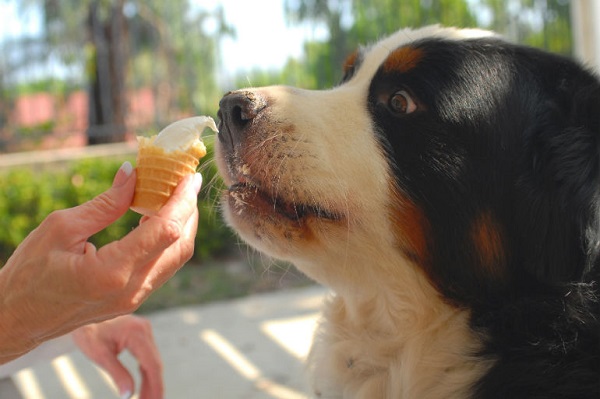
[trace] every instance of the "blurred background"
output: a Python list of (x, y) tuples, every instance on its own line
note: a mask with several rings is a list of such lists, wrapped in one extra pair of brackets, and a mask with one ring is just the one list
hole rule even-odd
[[(598, 24), (592, 24), (600, 8), (595, 0), (256, 0), (0, 0), (0, 205), (0, 265), (5, 262), (19, 242), (52, 210), (77, 205), (107, 188), (120, 163), (135, 156), (135, 135), (151, 135), (178, 118), (199, 114), (215, 116), (222, 93), (237, 87), (285, 84), (311, 89), (329, 88), (340, 79), (342, 60), (360, 43), (369, 43), (402, 27), (416, 27), (431, 23), (492, 29), (512, 40), (563, 54), (579, 57), (592, 66), (598, 62)], [(217, 208), (219, 182), (209, 153), (201, 166), (206, 181), (200, 202), (201, 220), (193, 265), (183, 271), (144, 309), (151, 310), (176, 304), (212, 300), (305, 283), (304, 277), (287, 266), (264, 260), (246, 249), (221, 222)], [(112, 227), (94, 237), (97, 246), (120, 237), (137, 224), (137, 215), (130, 213)], [(205, 137), (210, 151), (215, 137)]]
[[(594, 0), (83, 0), (0, 0), (0, 268), (19, 244), (52, 210), (78, 205), (108, 188), (122, 161), (135, 161), (135, 135), (152, 135), (174, 120), (191, 115), (216, 115), (220, 97), (229, 90), (241, 87), (283, 84), (312, 89), (330, 88), (340, 80), (342, 60), (359, 44), (372, 42), (403, 27), (416, 27), (434, 23), (496, 30), (510, 40), (578, 58), (592, 68), (600, 67), (600, 1)], [(205, 181), (199, 200), (200, 222), (193, 259), (138, 310), (151, 320), (164, 362), (168, 398), (215, 398), (302, 399), (306, 388), (302, 370), (325, 290), (314, 285), (289, 265), (262, 257), (244, 246), (222, 222), (218, 210), (220, 184), (212, 157), (214, 135), (204, 136), (209, 153), (199, 165)], [(11, 397), (0, 379), (0, 398), (34, 399), (65, 398), (74, 399), (117, 398), (117, 394), (104, 374), (75, 352), (11, 376), (19, 391)], [(98, 246), (119, 238), (138, 225), (139, 215), (129, 211), (122, 219), (90, 239)]]

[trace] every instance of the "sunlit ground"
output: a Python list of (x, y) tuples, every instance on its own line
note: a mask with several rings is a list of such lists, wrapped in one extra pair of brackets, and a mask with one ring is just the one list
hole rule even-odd
[[(311, 343), (321, 304), (326, 293), (322, 288), (316, 286), (270, 294), (253, 296), (244, 299), (201, 306), (191, 306), (152, 314), (148, 316), (152, 322), (165, 366), (166, 398), (265, 398), (298, 399), (307, 397), (307, 387), (303, 364)], [(117, 392), (107, 375), (89, 362), (80, 353), (72, 353), (21, 371), (13, 376), (13, 380), (24, 399), (92, 399), (118, 398)], [(135, 361), (130, 355), (124, 355), (123, 360), (131, 370), (136, 370)]]

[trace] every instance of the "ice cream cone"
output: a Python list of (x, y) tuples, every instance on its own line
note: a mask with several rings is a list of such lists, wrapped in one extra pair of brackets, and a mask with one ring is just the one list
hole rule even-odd
[(204, 145), (200, 142), (186, 151), (175, 151), (167, 153), (161, 148), (152, 145), (154, 137), (149, 139), (141, 138), (139, 142), (139, 149), (137, 159), (137, 179), (134, 197), (131, 208), (135, 212), (145, 215), (151, 215), (157, 212), (168, 200), (182, 178), (187, 175), (195, 173), (200, 158), (207, 154)]
[(212, 118), (202, 116), (179, 120), (168, 126), (157, 135), (149, 138), (145, 137), (138, 137), (137, 176), (134, 198), (131, 207), (133, 211), (145, 215), (152, 215), (159, 211), (168, 200), (182, 178), (189, 174), (194, 174), (201, 158), (206, 155), (206, 147), (199, 137), (206, 126), (216, 131), (217, 129)]
[(183, 177), (189, 174), (195, 173), (200, 158), (206, 154), (206, 148), (197, 146), (191, 147), (187, 152), (177, 151), (166, 153), (162, 148), (152, 146), (152, 142), (143, 144), (140, 141), (140, 146), (137, 159), (137, 178), (134, 198), (131, 209), (141, 214), (151, 215), (157, 212), (167, 201)]

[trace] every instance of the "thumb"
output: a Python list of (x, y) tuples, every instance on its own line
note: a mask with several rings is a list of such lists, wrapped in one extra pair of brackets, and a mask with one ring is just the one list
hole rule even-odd
[(116, 174), (111, 188), (100, 194), (93, 199), (69, 210), (73, 219), (77, 221), (77, 229), (80, 236), (88, 237), (102, 230), (122, 216), (128, 209), (132, 201), (135, 187), (135, 174), (131, 163), (125, 161)]

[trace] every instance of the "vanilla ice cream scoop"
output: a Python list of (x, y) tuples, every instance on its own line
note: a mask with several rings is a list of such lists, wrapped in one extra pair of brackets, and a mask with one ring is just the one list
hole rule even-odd
[(185, 151), (199, 138), (204, 129), (209, 128), (215, 132), (219, 132), (213, 119), (208, 116), (199, 116), (184, 119), (174, 122), (163, 129), (157, 136), (153, 143), (153, 145), (163, 148), (165, 152), (180, 151)]

